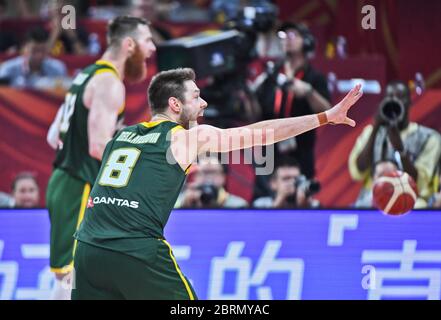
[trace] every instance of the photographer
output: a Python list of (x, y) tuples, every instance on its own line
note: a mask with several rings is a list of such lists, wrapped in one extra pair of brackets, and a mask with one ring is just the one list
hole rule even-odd
[(363, 181), (363, 188), (360, 193), (359, 198), (372, 187), (372, 177), (373, 165), (384, 159), (393, 159), (398, 163), (400, 170), (407, 172), (414, 179), (417, 184), (420, 198), (417, 202), (415, 208), (427, 207), (427, 201), (435, 191), (435, 184), (437, 172), (437, 164), (441, 151), (441, 139), (439, 133), (434, 130), (409, 121), (409, 110), (411, 102), (409, 89), (403, 82), (395, 81), (389, 83), (386, 88), (385, 97), (380, 105), (373, 124), (366, 127), (358, 138), (349, 157), (349, 171), (354, 181)]
[(318, 206), (317, 201), (311, 197), (320, 190), (320, 185), (318, 182), (309, 180), (302, 174), (299, 165), (292, 159), (287, 159), (285, 158), (277, 165), (270, 179), (270, 185), (273, 195), (268, 197), (263, 197), (256, 199), (253, 203), (253, 208), (309, 208)]
[(204, 158), (199, 160), (197, 167), (193, 173), (192, 172), (193, 177), (192, 181), (188, 182), (185, 189), (180, 195), (175, 205), (175, 208), (243, 208), (248, 207), (247, 201), (240, 197), (230, 194), (225, 190), (226, 178), (226, 167), (221, 164), (217, 158), (210, 157), (208, 158)]
[[(313, 56), (315, 48), (315, 40), (309, 29), (302, 25), (288, 22), (283, 24), (279, 30), (278, 34), (281, 40), (284, 58), (277, 62), (268, 64), (266, 72), (258, 76), (253, 86), (255, 90), (257, 98), (262, 110), (262, 119), (284, 118), (294, 116), (302, 116), (325, 111), (330, 108), (330, 95), (325, 76), (313, 68), (309, 61)], [(315, 166), (314, 149), (316, 138), (315, 129), (296, 137), (276, 144), (276, 156), (288, 155), (297, 159), (304, 175), (310, 179), (315, 176)]]

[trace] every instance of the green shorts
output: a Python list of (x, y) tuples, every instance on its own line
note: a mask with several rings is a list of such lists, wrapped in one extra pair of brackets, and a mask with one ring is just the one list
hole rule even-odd
[(73, 236), (82, 221), (90, 192), (90, 184), (71, 176), (66, 171), (59, 169), (55, 169), (52, 174), (49, 180), (46, 193), (46, 205), (48, 209), (51, 224), (50, 239), (50, 263), (51, 271), (58, 273), (65, 273), (70, 272), (73, 268), (73, 258), (76, 242)]
[(151, 239), (158, 242), (153, 252), (149, 252), (150, 262), (143, 261), (123, 253), (98, 247), (79, 241), (76, 249), (74, 263), (74, 277), (72, 295), (72, 300), (117, 299), (121, 300), (126, 299), (133, 300), (138, 299), (161, 300), (193, 300), (197, 297), (189, 281), (182, 273), (176, 262), (169, 244), (165, 240)]

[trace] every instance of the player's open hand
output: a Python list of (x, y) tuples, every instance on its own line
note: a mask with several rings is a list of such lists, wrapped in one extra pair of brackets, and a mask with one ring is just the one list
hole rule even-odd
[(335, 124), (345, 124), (349, 125), (353, 127), (356, 125), (355, 121), (347, 116), (348, 111), (360, 98), (363, 94), (361, 87), (361, 84), (357, 84), (354, 88), (352, 88), (346, 96), (337, 104), (332, 108), (326, 111), (326, 114), (329, 122)]

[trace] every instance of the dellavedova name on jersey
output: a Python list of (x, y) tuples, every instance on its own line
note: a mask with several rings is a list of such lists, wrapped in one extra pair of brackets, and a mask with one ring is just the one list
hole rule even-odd
[(162, 133), (152, 133), (144, 135), (137, 135), (136, 133), (130, 132), (122, 132), (116, 140), (116, 141), (129, 142), (127, 143), (138, 144), (144, 144), (148, 143), (153, 144), (157, 142), (161, 134)]
[(135, 209), (139, 207), (139, 202), (137, 201), (131, 201), (126, 199), (107, 197), (98, 197), (98, 196), (93, 198), (89, 196), (87, 207), (89, 208), (93, 207), (98, 204), (116, 205), (116, 206), (133, 208)]

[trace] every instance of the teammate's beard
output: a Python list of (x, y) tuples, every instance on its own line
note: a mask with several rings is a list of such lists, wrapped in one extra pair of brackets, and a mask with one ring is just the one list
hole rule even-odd
[(125, 64), (124, 75), (128, 82), (134, 83), (139, 82), (145, 79), (147, 74), (145, 58), (141, 50), (137, 44), (136, 44), (134, 53), (126, 60)]

